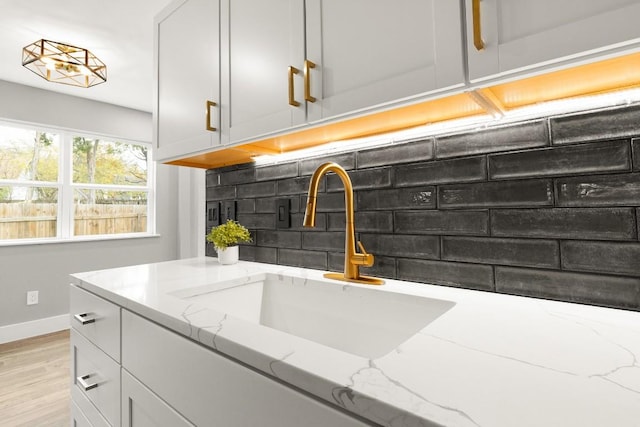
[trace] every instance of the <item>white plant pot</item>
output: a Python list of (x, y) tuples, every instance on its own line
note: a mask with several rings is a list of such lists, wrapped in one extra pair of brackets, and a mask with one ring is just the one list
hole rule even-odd
[(225, 265), (234, 264), (238, 262), (239, 258), (239, 246), (232, 246), (222, 249), (216, 248), (219, 263)]

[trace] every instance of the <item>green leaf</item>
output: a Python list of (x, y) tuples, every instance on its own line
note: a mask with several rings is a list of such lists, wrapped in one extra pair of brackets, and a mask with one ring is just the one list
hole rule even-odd
[(206, 237), (206, 241), (213, 243), (216, 248), (221, 249), (225, 249), (230, 246), (234, 246), (241, 242), (251, 242), (252, 240), (249, 230), (234, 220), (229, 219), (226, 223), (213, 228)]

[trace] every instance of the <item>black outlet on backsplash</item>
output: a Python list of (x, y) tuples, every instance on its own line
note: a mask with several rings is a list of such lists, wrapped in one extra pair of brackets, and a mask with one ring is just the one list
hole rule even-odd
[(237, 201), (233, 200), (226, 200), (220, 203), (222, 207), (221, 209), (222, 213), (221, 218), (221, 223), (225, 223), (230, 220), (237, 221), (237, 214), (236, 216), (237, 206)]
[[(367, 250), (377, 256), (374, 267), (361, 270), (368, 275), (634, 310), (640, 310), (640, 105), (627, 106), (540, 119), (470, 132), (439, 136), (355, 152), (265, 166), (246, 164), (207, 171), (207, 227), (216, 220), (210, 220), (209, 206), (219, 206), (219, 221), (225, 221), (227, 207), (234, 206), (236, 219), (252, 231), (253, 243), (241, 246), (240, 256), (245, 260), (337, 271), (343, 268), (345, 214), (342, 184), (335, 175), (328, 175), (319, 186), (316, 228), (301, 227), (310, 177), (315, 168), (326, 161), (334, 161), (347, 169), (355, 189), (356, 231)], [(206, 254), (216, 256), (208, 245)]]

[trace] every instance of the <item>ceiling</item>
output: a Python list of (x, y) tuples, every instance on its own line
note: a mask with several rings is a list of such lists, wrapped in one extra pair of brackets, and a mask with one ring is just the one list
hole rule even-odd
[[(0, 0), (0, 80), (7, 81), (150, 112), (152, 108), (153, 80), (153, 17), (172, 0)], [(107, 82), (90, 88), (84, 88), (49, 82), (27, 69), (21, 66), (22, 48), (42, 38), (86, 48), (107, 65)]]

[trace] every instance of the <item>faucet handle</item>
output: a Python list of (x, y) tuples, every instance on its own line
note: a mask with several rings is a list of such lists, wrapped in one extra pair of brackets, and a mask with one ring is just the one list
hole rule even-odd
[(352, 261), (353, 264), (366, 266), (368, 267), (372, 266), (374, 262), (374, 258), (373, 254), (367, 253), (363, 245), (360, 241), (356, 241), (362, 253), (358, 253), (354, 254)]

